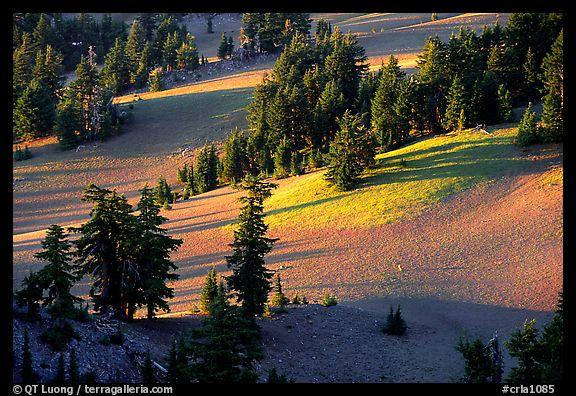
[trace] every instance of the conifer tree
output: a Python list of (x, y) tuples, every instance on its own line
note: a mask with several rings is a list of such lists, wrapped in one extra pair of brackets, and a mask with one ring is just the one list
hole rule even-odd
[(174, 339), (169, 353), (168, 368), (167, 367), (169, 382), (172, 383), (185, 383), (189, 381), (188, 368), (185, 344), (181, 337), (178, 342)]
[(217, 55), (219, 59), (225, 59), (228, 55), (228, 42), (227, 37), (225, 32), (223, 32), (221, 36), (221, 40), (217, 51)]
[(199, 59), (196, 44), (194, 38), (188, 33), (185, 41), (183, 41), (181, 45), (177, 51), (177, 58), (178, 68), (182, 70), (192, 70), (196, 69), (199, 65)]
[(512, 122), (512, 106), (510, 94), (503, 84), (501, 84), (498, 89), (498, 106), (499, 122)]
[(448, 131), (453, 131), (458, 130), (458, 124), (462, 110), (464, 110), (464, 115), (468, 107), (468, 103), (466, 95), (466, 91), (462, 83), (462, 81), (459, 77), (455, 77), (448, 93), (448, 102), (443, 122), (444, 126)]
[(250, 322), (241, 316), (238, 307), (230, 305), (222, 281), (218, 288), (218, 293), (213, 305), (211, 314), (203, 320), (202, 327), (193, 331), (191, 339), (186, 346), (187, 355), (191, 358), (190, 369), (192, 377), (200, 383), (255, 383), (258, 377), (254, 367), (255, 362), (263, 357), (261, 348), (257, 342), (259, 336), (258, 331)]
[(197, 194), (197, 191), (195, 183), (195, 177), (194, 168), (193, 164), (190, 164), (190, 166), (188, 170), (188, 173), (186, 187), (189, 192), (189, 194), (193, 196)]
[(80, 234), (80, 238), (75, 241), (78, 272), (79, 276), (90, 274), (94, 280), (90, 292), (94, 305), (95, 310), (101, 312), (111, 309), (116, 317), (123, 319), (128, 317), (128, 304), (131, 300), (129, 294), (133, 289), (132, 281), (135, 277), (134, 252), (135, 230), (135, 218), (132, 214), (132, 208), (124, 196), (109, 190), (99, 188), (91, 183), (84, 191), (82, 201), (93, 203), (90, 220), (76, 228), (72, 227), (71, 230)]
[(64, 318), (70, 318), (74, 316), (76, 310), (75, 304), (82, 300), (71, 293), (71, 289), (78, 278), (73, 272), (72, 255), (70, 251), (71, 247), (63, 228), (57, 225), (53, 225), (48, 228), (46, 236), (41, 243), (43, 251), (36, 253), (34, 257), (48, 263), (38, 272), (43, 289), (47, 289), (47, 295), (43, 299), (43, 305), (47, 307), (50, 314), (59, 322)]
[(395, 57), (391, 56), (386, 66), (383, 66), (378, 85), (371, 106), (371, 117), (372, 126), (379, 144), (381, 148), (385, 151), (398, 141), (398, 134), (399, 120), (396, 111), (396, 103), (398, 99), (400, 87), (402, 81), (404, 77), (404, 72), (402, 72)]
[(338, 126), (337, 119), (339, 117), (343, 114), (346, 108), (346, 102), (343, 93), (339, 84), (332, 80), (327, 83), (317, 102), (315, 126), (318, 135), (315, 138), (313, 143), (315, 147), (321, 147), (322, 142), (332, 138)]
[(521, 146), (526, 146), (539, 142), (538, 133), (536, 121), (536, 115), (531, 108), (530, 102), (524, 113), (523, 117), (518, 126), (518, 130), (516, 139), (516, 143)]
[[(135, 248), (136, 258), (142, 290), (137, 292), (132, 303), (145, 306), (147, 310), (147, 318), (152, 319), (155, 315), (156, 311), (161, 309), (169, 313), (170, 309), (165, 299), (174, 297), (173, 289), (167, 286), (165, 282), (177, 280), (179, 276), (171, 272), (177, 269), (169, 257), (171, 252), (176, 251), (182, 243), (182, 239), (176, 239), (166, 235), (166, 230), (160, 227), (167, 219), (160, 215), (160, 207), (154, 200), (154, 190), (145, 186), (140, 191), (141, 197), (136, 208), (139, 213), (136, 218), (137, 222), (136, 231), (138, 237)], [(134, 312), (134, 306), (130, 311)]]
[(30, 338), (29, 333), (27, 328), (24, 331), (23, 356), (22, 362), (21, 375), (22, 383), (27, 384), (34, 383), (38, 381), (38, 375), (32, 366), (34, 366), (32, 353), (30, 347)]
[(543, 99), (542, 128), (542, 134), (545, 141), (554, 142), (562, 141), (563, 137), (563, 33), (562, 30), (548, 53), (544, 58), (542, 65), (544, 84), (544, 91), (546, 94)]
[(201, 293), (200, 298), (200, 312), (206, 314), (210, 314), (212, 305), (214, 302), (218, 291), (217, 274), (215, 269), (211, 269), (208, 273), (205, 280), (204, 286)]
[(158, 92), (164, 90), (164, 86), (162, 80), (162, 71), (158, 69), (151, 73), (149, 80), (150, 90), (150, 92)]
[(333, 141), (330, 146), (328, 165), (328, 170), (324, 177), (341, 190), (350, 190), (356, 186), (358, 182), (358, 178), (365, 168), (374, 163), (374, 144), (371, 136), (366, 130), (359, 115), (354, 115), (351, 111), (347, 109), (343, 116), (339, 120), (339, 128)]
[(152, 49), (150, 42), (147, 41), (142, 50), (134, 73), (131, 77), (131, 83), (135, 85), (138, 88), (144, 87), (148, 81), (151, 69), (153, 68)]
[(41, 49), (37, 51), (36, 61), (32, 73), (32, 78), (43, 84), (49, 91), (52, 97), (56, 98), (56, 92), (62, 87), (62, 74), (63, 70), (62, 65), (62, 57), (50, 45), (46, 45), (45, 50)]
[(217, 174), (218, 158), (215, 151), (215, 146), (206, 144), (200, 151), (196, 158), (196, 162), (194, 176), (195, 188), (198, 193), (203, 193), (211, 190), (215, 188), (217, 184)]
[(283, 308), (288, 304), (290, 300), (286, 297), (282, 290), (282, 286), (281, 282), (280, 275), (278, 272), (275, 281), (274, 290), (274, 294), (270, 302), (270, 305), (274, 307)]
[(125, 56), (125, 46), (119, 37), (114, 41), (114, 45), (106, 55), (104, 65), (102, 69), (102, 83), (116, 95), (123, 91), (130, 82), (130, 65)]
[(234, 129), (225, 142), (224, 147), (224, 156), (222, 162), (223, 167), (222, 172), (222, 179), (226, 182), (236, 183), (241, 180), (248, 167), (247, 146), (247, 140), (243, 132), (238, 129)]
[(167, 71), (175, 70), (178, 66), (178, 55), (177, 51), (181, 44), (179, 36), (177, 31), (172, 32), (174, 33), (168, 35), (164, 43), (162, 52), (163, 60), (163, 65)]
[(245, 319), (254, 320), (254, 315), (262, 315), (268, 294), (271, 288), (270, 281), (273, 273), (265, 267), (264, 256), (271, 251), (273, 245), (278, 239), (266, 237), (268, 226), (264, 223), (263, 201), (271, 195), (271, 190), (277, 186), (272, 183), (264, 182), (259, 178), (248, 174), (238, 187), (247, 194), (239, 199), (242, 205), (236, 229), (234, 233), (234, 242), (230, 245), (234, 251), (232, 255), (226, 257), (228, 267), (232, 269), (232, 275), (226, 278), (230, 288), (242, 306), (242, 314)]
[(13, 115), (13, 130), (14, 136), (20, 136), (29, 139), (49, 134), (52, 130), (55, 118), (55, 102), (49, 90), (44, 84), (37, 80), (33, 80), (24, 90), (16, 102)]
[(290, 172), (291, 154), (290, 148), (291, 146), (288, 140), (285, 138), (280, 141), (278, 145), (274, 155), (274, 176), (278, 179), (283, 178), (288, 176)]
[(40, 277), (37, 272), (33, 272), (25, 277), (22, 283), (22, 288), (15, 293), (15, 302), (21, 307), (27, 306), (27, 316), (29, 320), (36, 320), (39, 316), (39, 305), (43, 296), (44, 286)]
[[(127, 64), (129, 69), (130, 83), (135, 84), (139, 79), (139, 75), (138, 73), (142, 57), (142, 53), (147, 42), (146, 39), (146, 32), (139, 19), (137, 18), (132, 23), (125, 47), (125, 55)], [(150, 51), (149, 47), (148, 51)]]
[(33, 58), (33, 53), (31, 47), (31, 39), (28, 32), (24, 32), (21, 41), (20, 45), (13, 53), (13, 71), (12, 76), (14, 101), (17, 99), (31, 80), (32, 76)]

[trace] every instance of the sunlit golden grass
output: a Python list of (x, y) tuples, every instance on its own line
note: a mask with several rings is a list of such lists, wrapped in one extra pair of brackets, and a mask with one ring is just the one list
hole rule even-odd
[(293, 178), (274, 191), (273, 195), (266, 204), (267, 214), (266, 222), (273, 226), (288, 226), (296, 228), (306, 228), (320, 226), (332, 226), (340, 229), (381, 225), (414, 215), (454, 193), (470, 187), (480, 182), (519, 170), (525, 163), (520, 151), (513, 145), (513, 138), (516, 132), (515, 128), (497, 130), (492, 136), (469, 131), (458, 134), (428, 138), (390, 152), (377, 155), (378, 165), (367, 171), (358, 190), (341, 193), (323, 179), (325, 170)]
[(115, 98), (114, 102), (119, 104), (142, 100), (146, 100), (185, 95), (196, 93), (200, 93), (229, 90), (230, 89), (253, 88), (262, 81), (264, 75), (268, 70), (258, 70), (254, 71), (250, 71), (213, 79), (162, 91), (156, 92), (147, 92), (139, 94), (131, 94)]

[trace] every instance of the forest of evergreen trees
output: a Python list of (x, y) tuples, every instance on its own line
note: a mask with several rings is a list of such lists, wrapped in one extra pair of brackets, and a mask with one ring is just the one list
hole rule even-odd
[[(393, 56), (376, 72), (367, 72), (366, 55), (353, 34), (342, 33), (323, 20), (318, 21), (314, 35), (309, 34), (309, 23), (294, 24), (290, 41), (284, 41), (285, 45), (269, 77), (256, 87), (248, 111), (248, 132), (233, 131), (225, 144), (223, 182), (238, 180), (247, 173), (270, 175), (280, 178), (325, 165), (331, 169), (326, 176), (342, 189), (351, 189), (364, 168), (369, 166), (374, 152), (394, 149), (408, 140), (413, 131), (421, 134), (457, 131), (474, 126), (512, 121), (512, 108), (543, 99), (544, 107), (541, 126), (522, 133), (530, 134), (529, 142), (556, 142), (562, 140), (562, 14), (519, 13), (511, 16), (505, 29), (498, 24), (486, 26), (480, 34), (468, 29), (462, 29), (445, 43), (437, 37), (429, 37), (418, 60), (416, 73), (407, 77)], [(252, 27), (270, 20), (246, 14), (243, 45), (253, 46), (261, 51), (275, 46), (261, 43), (262, 38), (252, 32), (261, 30)]]

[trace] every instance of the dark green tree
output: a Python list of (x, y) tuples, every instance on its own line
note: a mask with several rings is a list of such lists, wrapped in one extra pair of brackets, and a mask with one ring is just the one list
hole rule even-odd
[(274, 307), (283, 308), (287, 305), (290, 301), (285, 295), (282, 290), (282, 286), (280, 276), (278, 272), (275, 281), (274, 290), (274, 294), (271, 300), (270, 301), (270, 305)]
[(217, 274), (215, 269), (211, 269), (208, 273), (205, 280), (204, 286), (201, 293), (200, 298), (200, 312), (206, 314), (210, 314), (211, 312), (212, 305), (214, 302), (218, 291)]
[(465, 370), (464, 381), (468, 383), (500, 383), (503, 370), (501, 352), (495, 337), (487, 346), (479, 338), (472, 341), (460, 339), (456, 349), (461, 353), (465, 362), (464, 372)]
[(212, 307), (212, 313), (203, 320), (202, 327), (193, 331), (186, 345), (186, 350), (191, 362), (190, 367), (191, 376), (200, 383), (254, 383), (257, 379), (257, 374), (254, 367), (256, 361), (263, 357), (261, 348), (258, 344), (259, 333), (250, 321), (242, 317), (239, 308), (230, 304), (222, 281), (218, 288), (218, 293)]
[(449, 131), (453, 131), (458, 130), (458, 122), (462, 110), (464, 110), (464, 115), (469, 109), (469, 104), (466, 91), (461, 79), (457, 77), (455, 77), (448, 93), (446, 111), (443, 122), (444, 128)]
[(116, 318), (126, 319), (129, 315), (129, 303), (133, 300), (130, 294), (134, 288), (131, 282), (135, 277), (136, 268), (134, 255), (136, 222), (132, 212), (132, 208), (124, 196), (112, 191), (91, 184), (84, 190), (82, 200), (93, 204), (89, 220), (77, 228), (72, 227), (71, 230), (81, 235), (75, 242), (78, 271), (79, 276), (90, 274), (93, 279), (90, 295), (94, 303), (94, 309), (102, 313), (111, 308)]
[(333, 141), (330, 146), (330, 150), (328, 156), (328, 170), (325, 175), (325, 178), (341, 190), (350, 190), (358, 184), (358, 179), (360, 175), (366, 167), (374, 163), (374, 143), (372, 137), (362, 123), (362, 118), (358, 115), (354, 115), (349, 109), (344, 114), (339, 120), (339, 128)]
[(116, 95), (123, 91), (126, 88), (130, 81), (130, 65), (129, 61), (125, 56), (125, 44), (118, 38), (114, 41), (114, 45), (106, 55), (101, 74), (101, 82)]
[(230, 134), (224, 144), (224, 155), (222, 161), (222, 181), (234, 183), (241, 180), (248, 168), (247, 144), (248, 142), (246, 137), (242, 131), (238, 129), (234, 129)]
[(263, 313), (268, 294), (271, 289), (270, 280), (273, 272), (266, 268), (264, 256), (271, 251), (273, 245), (278, 239), (266, 237), (268, 227), (264, 221), (263, 206), (263, 201), (271, 195), (271, 190), (277, 186), (273, 183), (263, 182), (260, 178), (248, 175), (237, 187), (247, 193), (238, 200), (242, 205), (237, 224), (237, 228), (234, 232), (234, 242), (230, 245), (233, 249), (233, 254), (226, 257), (228, 267), (232, 269), (232, 274), (226, 278), (229, 286), (235, 296), (242, 306), (242, 314), (245, 319), (254, 320), (254, 316)]
[(518, 126), (518, 130), (516, 139), (516, 143), (521, 146), (528, 146), (532, 144), (537, 143), (539, 140), (537, 123), (536, 122), (536, 115), (531, 108), (531, 104), (528, 104), (523, 116)]
[(291, 154), (290, 150), (291, 146), (288, 140), (285, 138), (280, 141), (274, 154), (274, 176), (278, 179), (283, 178), (288, 176), (290, 172)]
[(158, 92), (164, 90), (164, 85), (162, 79), (162, 71), (160, 70), (156, 70), (151, 73), (149, 80), (150, 90), (150, 92)]
[(165, 299), (174, 297), (174, 291), (165, 282), (177, 280), (179, 276), (171, 272), (177, 269), (176, 265), (170, 260), (170, 253), (177, 250), (183, 241), (166, 235), (166, 230), (160, 227), (167, 219), (160, 215), (160, 207), (155, 201), (154, 190), (145, 186), (140, 191), (141, 196), (136, 208), (139, 213), (136, 218), (137, 222), (136, 231), (138, 237), (135, 248), (137, 260), (139, 278), (141, 283), (142, 290), (137, 292), (133, 303), (146, 306), (148, 320), (152, 319), (158, 310), (171, 311)]
[(146, 37), (146, 32), (140, 20), (141, 19), (135, 19), (132, 23), (125, 48), (125, 56), (129, 72), (131, 84), (135, 84), (139, 79), (138, 71), (142, 57), (142, 53), (147, 42)]
[(391, 306), (390, 311), (387, 317), (386, 325), (384, 326), (383, 331), (385, 334), (392, 335), (400, 336), (404, 334), (407, 327), (405, 321), (402, 317), (400, 306), (398, 306), (396, 312), (394, 312)]

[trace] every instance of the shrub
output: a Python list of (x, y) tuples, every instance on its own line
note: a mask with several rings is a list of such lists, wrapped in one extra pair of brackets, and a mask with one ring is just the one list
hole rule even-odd
[(393, 335), (400, 336), (404, 334), (407, 327), (405, 322), (401, 314), (400, 306), (399, 305), (395, 313), (394, 312), (392, 307), (390, 307), (390, 311), (388, 315), (386, 324), (383, 329), (383, 332), (388, 335)]
[(42, 334), (42, 341), (49, 345), (54, 351), (63, 351), (67, 346), (69, 341), (73, 338), (80, 339), (79, 335), (75, 332), (71, 324), (65, 321), (62, 326), (54, 325), (47, 330)]
[(337, 305), (337, 300), (335, 295), (333, 294), (331, 294), (325, 293), (322, 298), (321, 306), (322, 304), (324, 307), (328, 307)]

